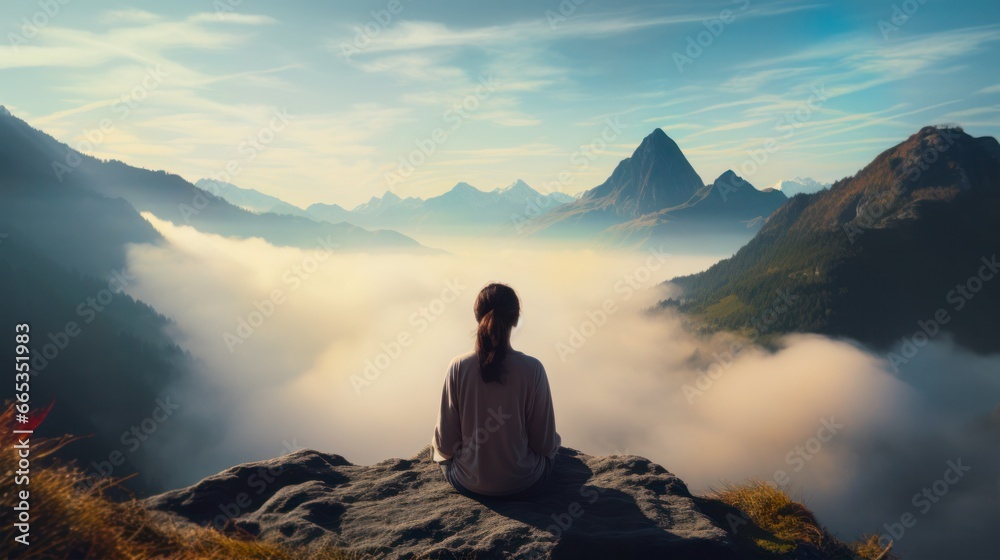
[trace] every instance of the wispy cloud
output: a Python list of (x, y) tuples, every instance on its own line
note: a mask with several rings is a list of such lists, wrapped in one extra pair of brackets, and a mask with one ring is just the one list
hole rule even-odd
[[(722, 9), (703, 7), (693, 10), (675, 7), (676, 13), (665, 15), (642, 15), (615, 13), (589, 14), (572, 17), (556, 26), (550, 24), (543, 9), (539, 9), (537, 17), (500, 25), (460, 28), (435, 21), (402, 21), (383, 32), (365, 48), (366, 52), (401, 51), (457, 46), (481, 48), (503, 45), (508, 47), (525, 43), (546, 42), (569, 38), (594, 38), (625, 34), (646, 29), (696, 23), (718, 17)], [(780, 1), (751, 6), (742, 16), (746, 18), (781, 15), (799, 11), (815, 9), (820, 4)], [(341, 38), (326, 43), (331, 50), (340, 50)]]
[[(793, 132), (752, 179), (758, 185), (797, 175), (843, 176), (882, 146), (930, 122), (957, 121), (987, 135), (1000, 132), (995, 97), (1000, 91), (995, 75), (1000, 33), (992, 3), (937, 19), (938, 4), (922, 8), (918, 20), (884, 42), (868, 17), (857, 7), (828, 2), (691, 0), (652, 3), (628, 0), (614, 4), (586, 2), (552, 25), (546, 15), (556, 4), (478, 4), (475, 10), (447, 10), (422, 2), (406, 3), (406, 11), (380, 26), (359, 51), (345, 58), (340, 47), (365, 32), (372, 11), (332, 2), (301, 9), (266, 4), (215, 13), (210, 2), (195, 8), (163, 3), (146, 10), (122, 7), (85, 15), (67, 8), (26, 44), (0, 43), (0, 69), (5, 105), (63, 140), (79, 141), (141, 84), (148, 68), (162, 68), (170, 76), (120, 120), (95, 150), (105, 157), (124, 157), (140, 165), (170, 169), (194, 179), (225, 167), (243, 142), (257, 134), (277, 106), (302, 116), (250, 164), (237, 182), (303, 204), (318, 200), (353, 204), (385, 190), (385, 174), (437, 128), (453, 126), (444, 117), (471, 97), (487, 75), (497, 88), (461, 115), (461, 126), (400, 189), (408, 195), (431, 196), (459, 181), (503, 185), (519, 175), (532, 185), (555, 179), (574, 151), (587, 150), (611, 119), (622, 123), (621, 137), (595, 154), (568, 190), (581, 190), (600, 183), (649, 131), (659, 126), (681, 143), (698, 172), (708, 178), (737, 165), (779, 133), (776, 125), (794, 120)], [(724, 8), (737, 15), (684, 76), (672, 70), (671, 53), (707, 30), (704, 21), (719, 17)], [(809, 108), (813, 87), (823, 88), (830, 102)]]
[[(983, 50), (989, 45), (1000, 40), (1000, 25), (991, 25), (924, 34), (913, 38), (887, 44), (879, 42), (872, 38), (856, 35), (841, 36), (818, 45), (805, 48), (793, 54), (758, 60), (744, 65), (749, 68), (762, 69), (756, 74), (751, 74), (743, 78), (744, 83), (754, 82), (760, 85), (765, 83), (769, 75), (787, 75), (794, 71), (804, 75), (825, 74), (835, 79), (862, 82), (873, 76), (882, 76), (886, 80), (896, 80), (916, 76), (947, 61), (952, 61)], [(870, 83), (885, 83), (882, 81), (870, 81)]]
[(248, 25), (264, 25), (276, 23), (278, 22), (271, 16), (220, 11), (215, 13), (202, 13), (196, 14), (188, 18), (188, 21), (196, 23), (218, 23)]
[(101, 21), (108, 24), (131, 23), (149, 23), (161, 20), (162, 16), (154, 13), (139, 9), (130, 9), (109, 10), (101, 15)]

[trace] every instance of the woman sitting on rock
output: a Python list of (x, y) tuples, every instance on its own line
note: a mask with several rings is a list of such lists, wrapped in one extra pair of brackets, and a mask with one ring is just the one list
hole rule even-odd
[(446, 478), (458, 492), (468, 496), (510, 496), (527, 497), (538, 493), (548, 482), (561, 439), (556, 430), (551, 394), (545, 370), (540, 361), (510, 347), (510, 336), (519, 319), (520, 303), (516, 292), (507, 285), (495, 283), (486, 286), (479, 293), (474, 306), (475, 317), (478, 322), (475, 350), (452, 359), (445, 379), (439, 414), (433, 440), (433, 459), (439, 463)]

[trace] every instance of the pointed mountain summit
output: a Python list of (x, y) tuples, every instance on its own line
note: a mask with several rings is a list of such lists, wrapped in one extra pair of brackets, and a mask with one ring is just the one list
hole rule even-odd
[[(902, 344), (917, 331), (930, 338), (947, 330), (957, 343), (979, 352), (1000, 352), (1000, 313), (1000, 291), (990, 284), (1000, 273), (1000, 144), (992, 137), (975, 138), (953, 127), (927, 127), (879, 155), (856, 175), (834, 183), (830, 189), (794, 197), (772, 214), (758, 234), (732, 257), (719, 262), (704, 272), (671, 280), (683, 290), (682, 303), (672, 302), (706, 329), (742, 329), (758, 335), (805, 331), (849, 337), (883, 349)], [(782, 298), (784, 313), (769, 314), (777, 298)], [(769, 324), (760, 325), (760, 317), (771, 317)]]
[(661, 129), (657, 128), (642, 141), (631, 157), (621, 161), (607, 180), (584, 195), (581, 201), (591, 201), (603, 205), (612, 205), (617, 215), (627, 218), (634, 218), (684, 203), (704, 185), (702, 181), (674, 141)]
[(729, 246), (733, 240), (744, 243), (776, 208), (784, 204), (786, 197), (778, 191), (760, 191), (731, 171), (725, 173), (712, 184), (705, 185), (675, 142), (661, 129), (657, 128), (642, 141), (630, 157), (621, 161), (605, 182), (583, 193), (578, 200), (570, 202), (535, 220), (527, 228), (531, 234), (564, 237), (594, 237), (603, 244), (617, 246), (640, 246), (685, 234), (704, 233)]
[[(480, 198), (485, 192), (480, 190), (466, 182), (459, 182), (449, 191), (441, 196), (463, 196), (468, 197), (470, 196)], [(439, 197), (430, 197), (434, 199)]]
[(495, 189), (495, 192), (502, 194), (508, 193), (517, 194), (530, 194), (528, 195), (538, 194), (538, 191), (529, 186), (526, 182), (519, 178), (509, 185)]
[(528, 229), (529, 233), (562, 236), (592, 236), (609, 227), (682, 204), (691, 198), (704, 184), (677, 145), (662, 129), (657, 128), (643, 139), (631, 156), (621, 161), (605, 182), (585, 192), (576, 200), (559, 207), (538, 219)]
[(402, 199), (397, 195), (387, 190), (382, 197), (373, 196), (365, 203), (359, 205), (353, 209), (353, 212), (364, 214), (382, 213), (387, 209), (399, 203)]

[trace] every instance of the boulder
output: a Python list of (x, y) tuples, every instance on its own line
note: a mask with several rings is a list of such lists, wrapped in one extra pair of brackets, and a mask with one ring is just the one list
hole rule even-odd
[(700, 499), (692, 496), (683, 481), (660, 466), (639, 456), (623, 455), (596, 457), (562, 447), (555, 462), (552, 482), (544, 494), (530, 501), (509, 499), (471, 499), (457, 494), (445, 480), (427, 448), (410, 459), (390, 459), (371, 466), (353, 465), (341, 456), (306, 450), (264, 461), (239, 465), (187, 487), (146, 499), (147, 507), (182, 524), (213, 525), (226, 533), (244, 533), (266, 540), (307, 547), (335, 545), (351, 552), (376, 558), (476, 558), (480, 560), (518, 558), (569, 558), (573, 559), (660, 558), (712, 560), (739, 557), (728, 533), (699, 508)]

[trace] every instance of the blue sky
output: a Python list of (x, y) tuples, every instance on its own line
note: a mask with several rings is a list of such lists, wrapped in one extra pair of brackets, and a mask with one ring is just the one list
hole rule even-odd
[(387, 0), (349, 2), (228, 0), (107, 2), (70, 0), (4, 2), (0, 48), (0, 103), (33, 125), (92, 154), (177, 173), (191, 180), (212, 175), (295, 203), (335, 202), (351, 206), (390, 189), (401, 196), (433, 196), (464, 180), (486, 191), (522, 178), (538, 189), (574, 193), (598, 184), (657, 126), (677, 142), (707, 183), (730, 167), (759, 187), (799, 175), (829, 181), (852, 174), (880, 152), (928, 123), (959, 123), (975, 136), (1000, 134), (1000, 5), (986, 1), (810, 1), (631, 2), (592, 0), (481, 2)]

